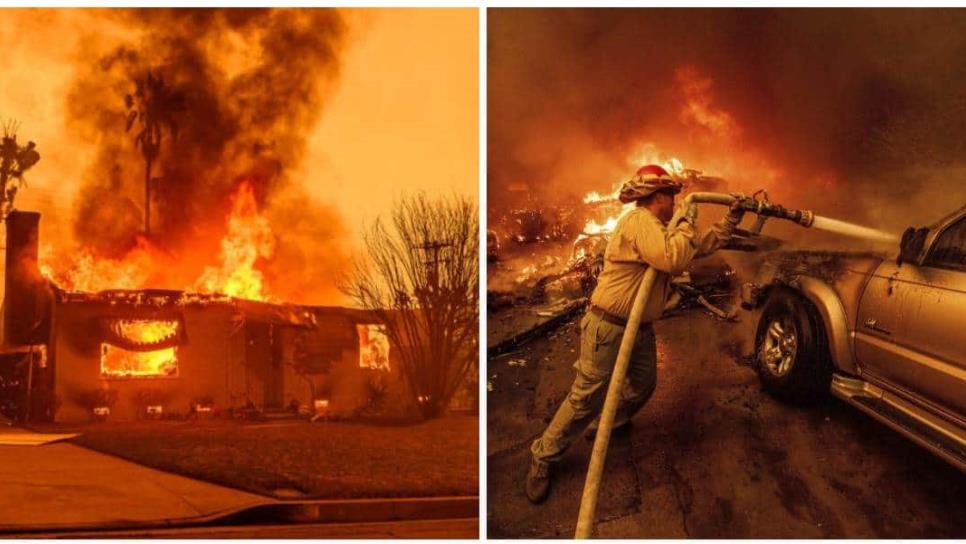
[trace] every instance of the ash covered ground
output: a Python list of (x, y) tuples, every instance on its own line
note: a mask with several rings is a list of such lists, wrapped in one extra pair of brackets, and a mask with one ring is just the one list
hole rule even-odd
[[(750, 352), (756, 313), (738, 312), (739, 322), (718, 321), (701, 309), (693, 309), (658, 322), (658, 387), (653, 397), (633, 421), (632, 433), (612, 439), (597, 514), (597, 536), (615, 538), (744, 538), (863, 538), (964, 537), (966, 476), (848, 405), (830, 397), (823, 405), (808, 409), (784, 405), (763, 393), (754, 371), (741, 356)], [(543, 429), (571, 384), (577, 351), (579, 310), (545, 333), (488, 361), (487, 434), (488, 536), (493, 537), (572, 537), (592, 444), (580, 438), (559, 467), (550, 498), (540, 507), (528, 503), (522, 486), (529, 461), (528, 445)], [(547, 318), (564, 305), (551, 299), (537, 305), (517, 297), (515, 305), (489, 310), (489, 347)], [(552, 247), (538, 246), (522, 255), (490, 265), (490, 285), (514, 284), (521, 268)], [(515, 291), (526, 293), (526, 280)]]

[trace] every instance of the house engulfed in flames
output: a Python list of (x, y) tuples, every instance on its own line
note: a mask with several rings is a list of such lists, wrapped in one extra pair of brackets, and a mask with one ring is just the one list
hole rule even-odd
[(229, 412), (235, 414), (298, 412), (343, 417), (374, 409), (400, 414), (410, 409), (395, 352), (374, 314), (362, 310), (261, 302), (219, 295), (167, 290), (111, 290), (94, 293), (65, 291), (43, 276), (38, 265), (39, 213), (14, 211), (7, 218), (5, 293), (3, 308), (3, 348), (0, 354), (0, 407), (7, 417), (36, 421), (74, 422), (95, 419), (128, 420), (156, 417), (181, 417)]

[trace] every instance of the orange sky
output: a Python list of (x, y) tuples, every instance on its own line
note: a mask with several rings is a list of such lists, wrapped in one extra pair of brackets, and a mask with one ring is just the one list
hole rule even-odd
[(360, 235), (363, 222), (370, 222), (391, 207), (394, 196), (421, 190), (436, 194), (454, 192), (477, 200), (479, 172), (478, 85), (478, 22), (476, 9), (389, 9), (385, 10), (355, 10), (347, 13), (351, 31), (339, 85), (311, 139), (305, 178), (313, 178), (312, 191), (320, 199), (335, 203), (345, 216), (348, 227)]

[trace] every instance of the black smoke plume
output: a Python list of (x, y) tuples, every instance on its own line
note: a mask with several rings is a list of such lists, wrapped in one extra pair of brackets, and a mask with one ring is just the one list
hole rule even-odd
[[(766, 185), (774, 200), (891, 229), (934, 220), (966, 202), (966, 153), (966, 11), (954, 9), (562, 9), (490, 10), (489, 14), (488, 127), (489, 210), (504, 210), (519, 203), (521, 186), (544, 202), (604, 189), (631, 174), (629, 158), (647, 142), (689, 166), (724, 175), (743, 189)], [(689, 91), (680, 76), (697, 73), (697, 95), (707, 91), (713, 111), (726, 113), (736, 125), (726, 138), (716, 133), (714, 123), (701, 124), (682, 112)]]
[(301, 233), (280, 234), (280, 255), (291, 256), (300, 270), (314, 262), (336, 262), (343, 251), (336, 240), (342, 232), (342, 220), (332, 211), (298, 197), (299, 188), (288, 175), (304, 156), (307, 136), (319, 119), (326, 97), (340, 73), (339, 55), (346, 31), (342, 17), (336, 10), (233, 9), (104, 10), (104, 16), (118, 19), (131, 30), (132, 38), (121, 40), (108, 52), (89, 56), (82, 50), (80, 66), (69, 96), (71, 128), (99, 143), (96, 161), (83, 175), (76, 211), (75, 238), (102, 256), (121, 257), (134, 246), (143, 228), (144, 161), (134, 143), (136, 128), (126, 133), (125, 95), (134, 93), (136, 79), (162, 76), (166, 86), (181, 97), (181, 107), (171, 115), (178, 131), (163, 130), (160, 155), (153, 169), (154, 184), (151, 217), (151, 243), (169, 254), (202, 253), (212, 261), (229, 209), (230, 195), (244, 179), (253, 184), (260, 205), (268, 207), (277, 199), (286, 210), (272, 219), (275, 232), (284, 233), (289, 225), (312, 224), (312, 248), (286, 247), (286, 240), (304, 241)]

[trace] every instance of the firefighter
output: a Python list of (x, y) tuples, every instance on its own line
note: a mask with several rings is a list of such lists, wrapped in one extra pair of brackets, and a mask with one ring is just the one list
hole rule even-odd
[[(629, 428), (631, 418), (648, 400), (656, 387), (656, 346), (652, 322), (660, 317), (669, 298), (671, 277), (682, 273), (694, 258), (708, 255), (723, 246), (730, 238), (743, 217), (743, 210), (734, 204), (726, 216), (704, 233), (695, 234), (696, 204), (676, 211), (675, 196), (683, 188), (660, 165), (644, 165), (620, 188), (619, 200), (637, 205), (619, 220), (607, 243), (604, 256), (605, 262), (590, 301), (590, 309), (581, 320), (580, 353), (575, 365), (576, 377), (568, 393), (544, 433), (530, 445), (532, 457), (526, 481), (526, 495), (532, 503), (541, 503), (549, 493), (553, 467), (571, 444), (599, 415), (605, 399), (610, 374), (614, 366), (632, 303), (647, 268), (652, 266), (659, 271), (635, 341), (618, 411), (614, 423), (614, 430)], [(590, 427), (588, 437), (596, 431)]]

